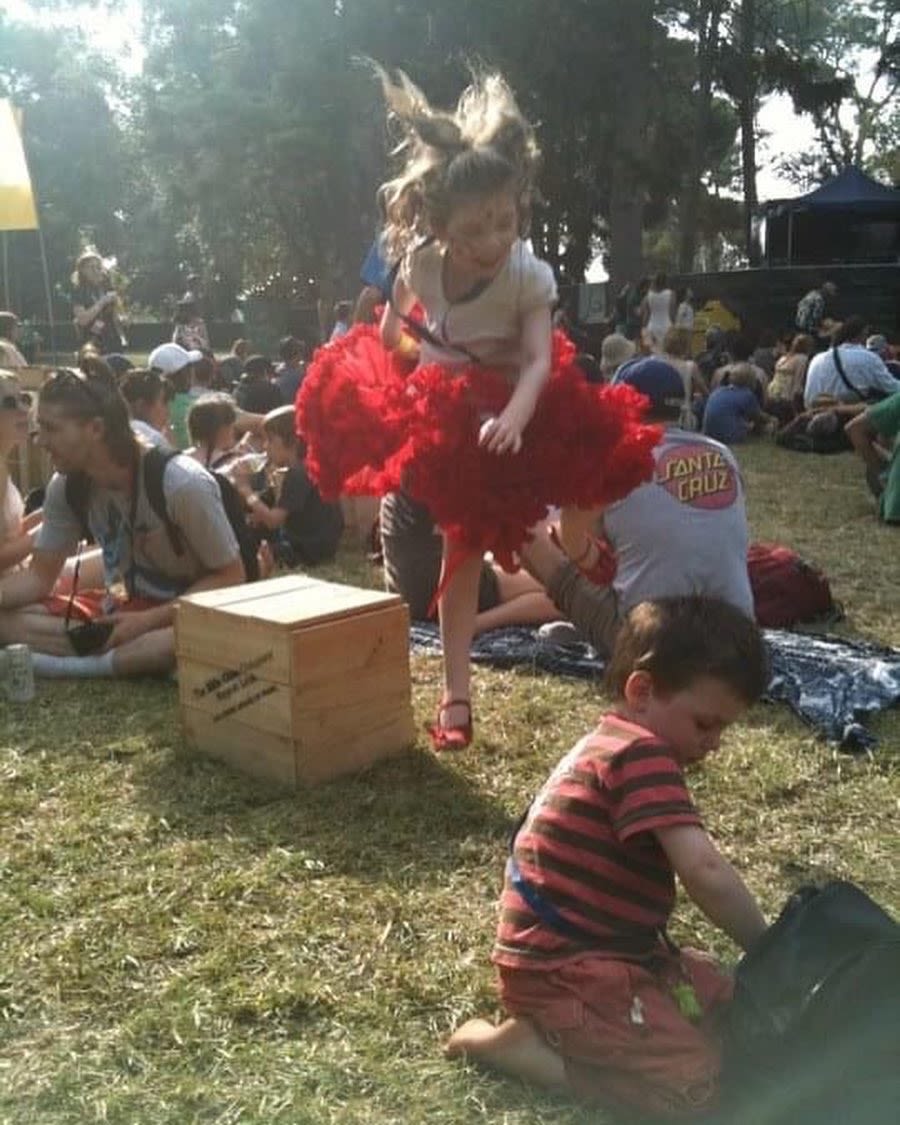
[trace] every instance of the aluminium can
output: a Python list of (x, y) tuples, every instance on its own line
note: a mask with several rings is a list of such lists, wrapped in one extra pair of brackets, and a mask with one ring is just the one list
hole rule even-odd
[(17, 703), (28, 703), (35, 697), (35, 686), (32, 656), (29, 646), (22, 644), (8, 645), (3, 653), (6, 666), (5, 688), (6, 696), (9, 701)]

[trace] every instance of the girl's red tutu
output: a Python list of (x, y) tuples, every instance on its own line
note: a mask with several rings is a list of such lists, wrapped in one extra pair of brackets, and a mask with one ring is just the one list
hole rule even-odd
[(485, 417), (500, 415), (513, 390), (505, 374), (475, 365), (451, 372), (436, 363), (411, 370), (409, 362), (383, 348), (376, 327), (359, 325), (342, 338), (317, 350), (297, 397), (297, 431), (307, 444), (307, 470), (326, 500), (343, 494), (382, 494), (402, 487), (430, 510), (436, 522), (460, 550), (480, 554), (490, 550), (503, 567), (515, 569), (514, 554), (550, 506), (590, 509), (618, 501), (653, 474), (652, 450), (661, 436), (660, 428), (643, 424), (647, 400), (628, 386), (592, 386), (574, 364), (575, 348), (562, 333), (554, 333), (551, 375), (524, 435), (519, 454), (496, 455), (478, 447), (478, 434)]

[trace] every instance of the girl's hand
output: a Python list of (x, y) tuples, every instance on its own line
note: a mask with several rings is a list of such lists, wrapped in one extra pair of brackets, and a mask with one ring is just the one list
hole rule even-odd
[(481, 427), (478, 444), (495, 454), (518, 453), (522, 446), (523, 434), (535, 411), (539, 396), (551, 373), (551, 313), (549, 305), (538, 307), (524, 317), (522, 337), (522, 363), (514, 392), (500, 416), (489, 420)]
[(498, 455), (506, 453), (518, 453), (522, 447), (522, 433), (530, 420), (535, 406), (512, 400), (498, 418), (490, 418), (482, 425), (479, 435), (479, 445), (489, 451)]

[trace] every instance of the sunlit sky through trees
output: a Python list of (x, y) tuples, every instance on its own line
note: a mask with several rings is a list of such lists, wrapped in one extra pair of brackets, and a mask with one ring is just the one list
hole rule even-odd
[[(4, 8), (11, 19), (81, 26), (92, 46), (115, 59), (126, 73), (134, 74), (140, 71), (144, 53), (139, 39), (141, 0), (125, 0), (109, 8), (72, 3), (61, 10), (50, 11), (27, 0), (5, 0)], [(805, 149), (811, 142), (814, 133), (811, 123), (795, 115), (789, 96), (777, 95), (766, 99), (761, 108), (758, 119), (761, 136), (765, 138), (761, 146), (758, 185), (760, 200), (800, 195), (797, 187), (779, 174), (775, 167), (780, 157)]]

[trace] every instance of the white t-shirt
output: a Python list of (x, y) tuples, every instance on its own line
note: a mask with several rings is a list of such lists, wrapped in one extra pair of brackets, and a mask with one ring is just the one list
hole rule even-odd
[(2, 499), (2, 523), (0, 523), (0, 530), (6, 534), (17, 531), (25, 514), (24, 502), (18, 489), (12, 479), (7, 478), (5, 494)]
[[(497, 275), (473, 298), (451, 303), (446, 299), (443, 283), (444, 249), (435, 241), (413, 251), (404, 260), (400, 275), (424, 308), (426, 326), (435, 337), (452, 345), (461, 345), (488, 366), (516, 366), (521, 362), (521, 335), (523, 319), (538, 307), (550, 307), (557, 299), (557, 288), (552, 270), (548, 264), (538, 259), (520, 238), (514, 243), (507, 261)], [(445, 350), (423, 341), (421, 347), (421, 363), (438, 362), (446, 366), (464, 366), (471, 361), (467, 356), (449, 348)]]
[[(0, 541), (11, 539), (19, 533), (25, 513), (25, 506), (19, 490), (11, 479), (7, 478), (6, 489), (0, 507)], [(19, 569), (19, 565), (11, 568), (8, 572)]]
[[(838, 349), (845, 373), (850, 383), (864, 394), (871, 390), (879, 390), (888, 395), (900, 391), (900, 381), (894, 379), (878, 355), (869, 351), (861, 344), (841, 344)], [(804, 394), (804, 405), (809, 408), (820, 395), (830, 395), (842, 402), (861, 402), (860, 396), (853, 393), (842, 380), (832, 354), (832, 348), (815, 356), (809, 363)]]
[[(90, 492), (87, 523), (102, 551), (107, 587), (132, 578), (135, 595), (168, 601), (178, 596), (206, 574), (224, 567), (239, 557), (239, 547), (223, 506), (219, 485), (205, 469), (187, 456), (177, 456), (166, 464), (163, 477), (163, 490), (169, 519), (181, 533), (184, 549), (180, 555), (174, 551), (166, 526), (150, 504), (142, 478), (136, 483), (137, 495), (133, 528), (131, 524), (131, 498), (122, 492), (94, 486)], [(37, 549), (73, 555), (83, 534), (77, 519), (65, 499), (65, 477), (57, 473), (51, 478), (46, 491), (42, 522), (35, 545)]]
[(623, 614), (642, 601), (665, 597), (699, 595), (722, 598), (751, 618), (755, 615), (747, 568), (749, 538), (743, 485), (737, 461), (727, 447), (707, 437), (670, 427), (654, 451), (655, 469), (653, 481), (641, 486), (604, 512), (603, 526), (618, 559), (618, 572), (613, 584)]

